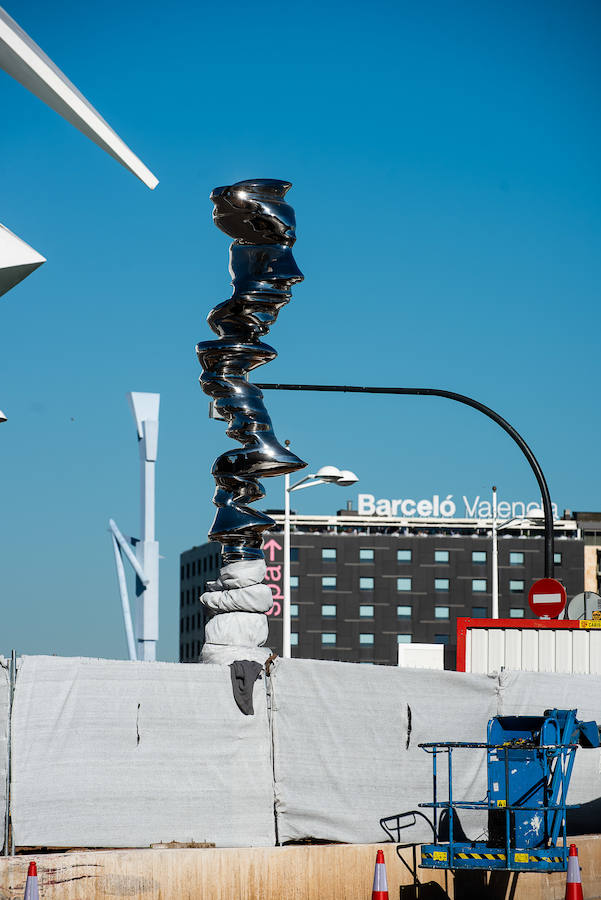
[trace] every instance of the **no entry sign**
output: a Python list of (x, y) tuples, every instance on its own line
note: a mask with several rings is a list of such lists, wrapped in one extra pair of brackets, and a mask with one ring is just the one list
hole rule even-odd
[(555, 579), (549, 578), (543, 578), (535, 582), (531, 587), (528, 596), (529, 605), (534, 615), (540, 618), (557, 618), (564, 608), (566, 603), (567, 596), (565, 588), (560, 582)]

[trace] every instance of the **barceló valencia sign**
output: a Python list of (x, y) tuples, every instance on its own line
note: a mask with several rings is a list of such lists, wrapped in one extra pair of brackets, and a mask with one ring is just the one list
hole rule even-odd
[(535, 616), (539, 618), (557, 618), (565, 607), (567, 596), (565, 588), (558, 580), (551, 578), (538, 579), (531, 587), (528, 596), (528, 601), (531, 609)]

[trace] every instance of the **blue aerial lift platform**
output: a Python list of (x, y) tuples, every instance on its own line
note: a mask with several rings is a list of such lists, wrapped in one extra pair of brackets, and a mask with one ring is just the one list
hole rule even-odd
[[(515, 871), (566, 871), (569, 849), (566, 838), (567, 794), (577, 747), (600, 747), (600, 730), (595, 722), (583, 722), (576, 719), (577, 710), (549, 709), (541, 716), (496, 716), (488, 722), (487, 743), (457, 742), (435, 742), (418, 744), (432, 757), (433, 775), (433, 801), (418, 806), (432, 809), (434, 843), (421, 846), (421, 868), (504, 870)], [(487, 793), (485, 799), (478, 801), (456, 800), (453, 793), (454, 752), (465, 750), (487, 751)], [(457, 812), (466, 809), (483, 809), (488, 813), (488, 839), (471, 842), (454, 837), (462, 831), (455, 819)], [(448, 841), (439, 841), (439, 817), (443, 811), (448, 815)], [(446, 772), (442, 775), (449, 791), (446, 799), (440, 800), (441, 758)], [(395, 820), (397, 832), (402, 826), (399, 821), (408, 813), (380, 821), (391, 837), (388, 825)], [(561, 835), (562, 845), (557, 844)]]

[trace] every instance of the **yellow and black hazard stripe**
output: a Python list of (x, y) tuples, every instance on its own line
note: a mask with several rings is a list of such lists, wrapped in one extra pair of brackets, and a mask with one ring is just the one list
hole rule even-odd
[(530, 856), (528, 861), (535, 862), (541, 860), (549, 863), (553, 862), (558, 863), (563, 862), (561, 857), (534, 856)]
[(464, 859), (493, 860), (505, 860), (507, 856), (503, 853), (493, 853), (485, 852), (481, 853), (469, 852), (457, 852), (454, 854), (455, 858)]

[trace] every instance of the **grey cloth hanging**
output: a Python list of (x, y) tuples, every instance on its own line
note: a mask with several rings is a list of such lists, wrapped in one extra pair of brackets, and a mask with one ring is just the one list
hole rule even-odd
[(233, 694), (236, 704), (244, 715), (254, 715), (253, 700), (253, 687), (263, 668), (261, 664), (255, 661), (247, 660), (236, 660), (230, 664), (231, 678)]

